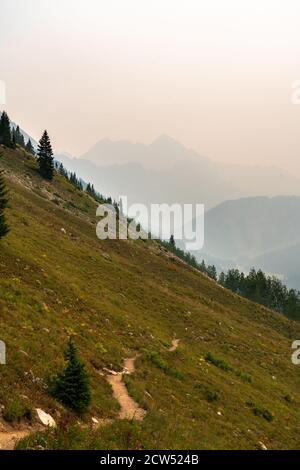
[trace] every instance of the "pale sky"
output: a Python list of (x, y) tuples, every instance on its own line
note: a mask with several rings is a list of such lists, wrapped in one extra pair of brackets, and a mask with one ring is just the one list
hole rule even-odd
[(0, 80), (6, 81), (7, 93), (6, 108), (12, 118), (36, 139), (44, 128), (48, 129), (55, 148), (78, 156), (102, 138), (121, 139), (148, 143), (161, 134), (167, 134), (214, 160), (256, 164), (275, 164), (300, 173), (300, 105), (291, 105), (291, 84), (300, 77), (300, 0), (70, 0), (0, 0)]

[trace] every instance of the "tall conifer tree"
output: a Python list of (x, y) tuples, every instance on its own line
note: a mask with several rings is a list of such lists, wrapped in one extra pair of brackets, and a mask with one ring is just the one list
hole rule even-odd
[(52, 180), (54, 173), (54, 162), (53, 153), (51, 145), (50, 139), (46, 130), (45, 130), (42, 137), (39, 142), (38, 151), (37, 151), (40, 173), (45, 179)]
[(0, 122), (0, 144), (10, 148), (14, 148), (14, 142), (13, 144), (12, 134), (11, 130), (9, 117), (5, 111), (3, 111), (1, 115)]

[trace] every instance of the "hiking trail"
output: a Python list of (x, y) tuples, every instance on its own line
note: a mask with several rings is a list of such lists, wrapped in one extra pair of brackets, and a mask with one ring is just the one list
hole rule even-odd
[(20, 430), (4, 432), (2, 430), (0, 433), (0, 450), (13, 450), (15, 445), (17, 441), (26, 437), (34, 430), (32, 429), (28, 430)]
[[(118, 419), (125, 419), (141, 421), (143, 420), (147, 411), (140, 407), (136, 401), (129, 395), (127, 388), (123, 380), (124, 376), (133, 374), (135, 371), (135, 362), (139, 355), (133, 357), (124, 359), (124, 366), (122, 372), (117, 372), (103, 368), (107, 372), (106, 379), (112, 388), (114, 398), (118, 401), (120, 408)], [(31, 428), (30, 429), (10, 431), (0, 431), (0, 450), (13, 450), (17, 441), (26, 437), (36, 429)], [(167, 350), (171, 352), (175, 351), (178, 347), (180, 339), (173, 338), (171, 347)], [(111, 422), (113, 420), (107, 419), (109, 420), (99, 420), (98, 422), (100, 426)]]
[(114, 398), (118, 401), (120, 406), (119, 419), (127, 419), (131, 420), (134, 419), (138, 421), (142, 421), (146, 414), (146, 410), (142, 409), (134, 400), (129, 394), (126, 386), (123, 380), (124, 375), (129, 375), (135, 372), (135, 361), (139, 356), (124, 359), (124, 369), (120, 372), (109, 371), (109, 375), (106, 377), (108, 381), (112, 388)]

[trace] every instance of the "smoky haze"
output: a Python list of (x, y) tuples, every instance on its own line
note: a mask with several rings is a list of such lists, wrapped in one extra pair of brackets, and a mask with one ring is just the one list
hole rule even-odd
[(0, 79), (7, 83), (7, 109), (13, 119), (37, 139), (44, 128), (48, 128), (56, 150), (69, 152), (77, 157), (82, 155), (98, 141), (105, 138), (150, 144), (159, 134), (166, 134), (213, 160), (227, 163), (277, 165), (300, 176), (300, 141), (299, 136), (300, 106), (291, 105), (291, 83), (300, 78), (300, 41), (299, 24), (300, 4), (296, 1), (255, 0), (242, 2), (237, 0), (179, 1), (112, 0), (108, 2), (100, 0), (1, 0), (0, 29)]

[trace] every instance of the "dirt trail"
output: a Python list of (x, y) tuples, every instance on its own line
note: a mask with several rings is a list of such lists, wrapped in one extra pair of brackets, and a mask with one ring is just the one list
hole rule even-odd
[(29, 435), (32, 431), (32, 429), (28, 430), (10, 432), (0, 432), (0, 450), (13, 450), (15, 445), (17, 441)]
[[(126, 386), (123, 380), (124, 375), (129, 375), (135, 373), (135, 362), (138, 357), (138, 355), (134, 357), (124, 359), (124, 367), (121, 372), (117, 372), (107, 369), (103, 369), (109, 374), (105, 376), (113, 391), (113, 395), (120, 405), (119, 419), (125, 419), (143, 421), (147, 411), (140, 407), (129, 394)], [(13, 450), (17, 441), (29, 435), (29, 434), (35, 430), (31, 428), (26, 430), (6, 431), (0, 431), (0, 450)], [(176, 350), (180, 340), (174, 338), (172, 341), (172, 346), (167, 350), (171, 352)], [(112, 421), (110, 420), (100, 420), (98, 425), (104, 425)]]
[(131, 420), (134, 419), (140, 421), (144, 419), (146, 411), (140, 407), (130, 396), (128, 392), (127, 388), (123, 381), (123, 376), (132, 374), (135, 370), (135, 361), (138, 356), (132, 358), (128, 358), (124, 360), (124, 368), (122, 372), (118, 372), (110, 371), (110, 373), (107, 377), (107, 381), (109, 382), (111, 386), (113, 391), (113, 395), (119, 403), (121, 408), (119, 414), (119, 419), (127, 419)]
[(174, 338), (172, 341), (172, 345), (168, 350), (169, 352), (173, 352), (174, 351), (178, 348), (179, 342), (181, 340), (177, 339)]

